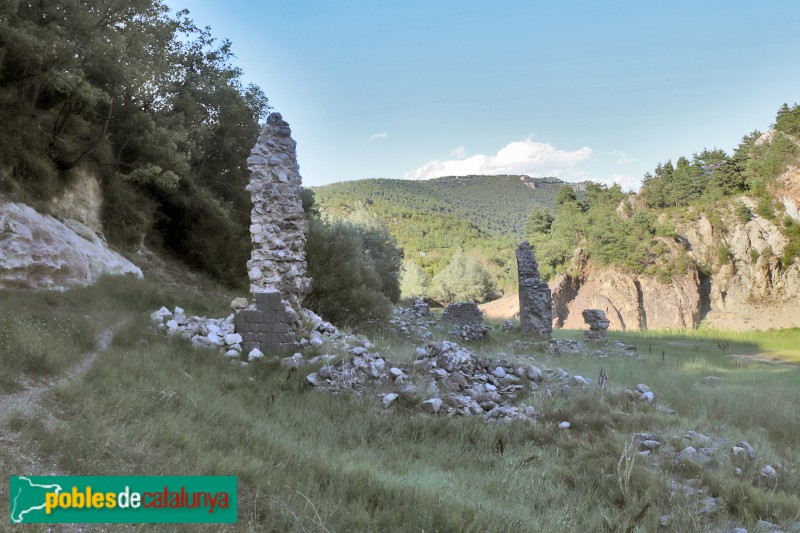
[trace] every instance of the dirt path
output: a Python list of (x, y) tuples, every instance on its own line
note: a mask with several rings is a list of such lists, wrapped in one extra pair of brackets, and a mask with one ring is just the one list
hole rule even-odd
[(42, 399), (47, 392), (82, 378), (88, 371), (100, 353), (106, 350), (110, 344), (115, 332), (123, 323), (120, 323), (101, 332), (97, 337), (95, 350), (87, 354), (62, 377), (49, 383), (29, 381), (23, 384), (24, 391), (8, 394), (0, 394), (0, 446), (4, 449), (3, 454), (14, 459), (18, 466), (25, 470), (17, 474), (50, 475), (60, 475), (56, 465), (45, 458), (36, 456), (22, 441), (20, 432), (16, 428), (20, 423), (20, 419), (29, 420), (40, 419), (48, 428), (52, 428), (59, 422), (42, 405)]

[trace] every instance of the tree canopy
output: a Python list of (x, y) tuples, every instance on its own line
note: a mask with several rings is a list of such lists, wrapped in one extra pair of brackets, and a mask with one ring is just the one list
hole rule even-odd
[(208, 28), (198, 28), (184, 11), (174, 14), (159, 0), (57, 0), (34, 2), (2, 0), (0, 25), (0, 155), (0, 190), (36, 204), (56, 195), (80, 167), (100, 177), (104, 195), (104, 229), (112, 243), (132, 248), (145, 240), (230, 283), (245, 283), (244, 267), (248, 246), (249, 195), (243, 190), (248, 178), (246, 158), (269, 108), (265, 94), (258, 87), (241, 83), (241, 70), (234, 66), (230, 42), (215, 39)]

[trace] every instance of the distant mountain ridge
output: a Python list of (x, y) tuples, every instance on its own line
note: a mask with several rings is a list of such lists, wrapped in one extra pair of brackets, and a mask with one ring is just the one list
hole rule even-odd
[(370, 206), (370, 211), (380, 212), (383, 205), (456, 217), (470, 222), (483, 232), (493, 233), (514, 238), (522, 238), (532, 209), (536, 207), (552, 210), (559, 190), (565, 185), (573, 187), (579, 196), (585, 188), (585, 183), (568, 183), (554, 177), (537, 178), (524, 175), (471, 175), (445, 177), (422, 181), (391, 179), (371, 179), (342, 182), (314, 188), (317, 203), (323, 211), (350, 210)]

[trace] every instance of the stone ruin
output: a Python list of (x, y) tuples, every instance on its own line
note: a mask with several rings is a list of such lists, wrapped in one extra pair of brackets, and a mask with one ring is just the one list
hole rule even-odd
[(527, 240), (520, 244), (515, 253), (517, 259), (519, 280), (520, 316), (520, 325), (522, 333), (531, 332), (546, 337), (550, 337), (552, 330), (552, 297), (550, 289), (546, 282), (541, 280), (533, 249)]
[(459, 302), (448, 305), (443, 312), (441, 317), (443, 321), (451, 323), (455, 325), (456, 329), (451, 333), (465, 340), (478, 340), (484, 337), (489, 330), (489, 328), (483, 324), (483, 314), (474, 302)]
[(246, 354), (254, 348), (273, 353), (292, 353), (298, 349), (295, 331), (302, 311), (301, 302), (310, 289), (310, 280), (306, 275), (305, 246), (307, 226), (301, 200), (301, 178), (296, 156), (296, 143), (292, 138), (288, 123), (284, 121), (280, 113), (272, 113), (267, 120), (267, 125), (262, 131), (247, 161), (252, 176), (246, 188), (251, 194), (252, 203), (250, 232), (253, 248), (247, 265), (253, 302), (245, 309), (236, 309), (234, 319), (235, 329), (243, 338), (242, 347)]
[(607, 319), (604, 311), (596, 309), (586, 309), (581, 312), (585, 322), (590, 326), (590, 330), (584, 332), (587, 341), (602, 341), (606, 340), (606, 333), (611, 322)]

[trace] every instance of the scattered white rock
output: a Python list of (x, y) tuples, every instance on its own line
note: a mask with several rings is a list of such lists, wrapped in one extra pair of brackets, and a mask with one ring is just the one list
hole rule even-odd
[(248, 361), (253, 361), (262, 359), (264, 357), (264, 353), (259, 349), (258, 348), (254, 348), (249, 352), (248, 357)]
[(421, 403), (421, 407), (427, 412), (433, 414), (437, 413), (440, 409), (443, 401), (439, 398), (432, 398), (427, 400), (426, 400)]
[(571, 426), (570, 422), (566, 421), (562, 421), (559, 425), (559, 428), (562, 429), (569, 429)]
[(383, 405), (387, 408), (398, 399), (399, 395), (396, 393), (388, 393), (383, 396), (382, 401)]

